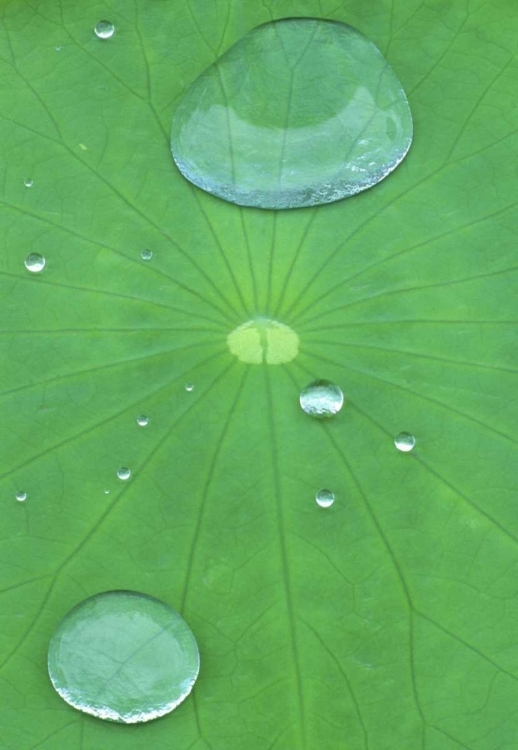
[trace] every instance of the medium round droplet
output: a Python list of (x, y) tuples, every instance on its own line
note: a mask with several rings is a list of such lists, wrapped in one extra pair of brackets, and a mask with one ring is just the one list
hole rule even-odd
[(153, 256), (153, 252), (149, 249), (145, 249), (141, 251), (141, 258), (146, 261), (147, 261), (151, 260)]
[(27, 498), (28, 496), (27, 492), (23, 491), (18, 491), (15, 496), (16, 500), (20, 502), (24, 502)]
[(110, 22), (105, 20), (100, 20), (93, 29), (97, 37), (101, 39), (108, 39), (112, 37), (114, 33), (115, 29), (114, 24)]
[(185, 390), (188, 392), (192, 392), (194, 389), (194, 384), (192, 383), (186, 383), (185, 386)]
[(394, 438), (394, 443), (396, 447), (399, 451), (406, 452), (412, 451), (416, 443), (415, 437), (411, 434), (407, 432), (401, 432)]
[(120, 479), (124, 481), (129, 479), (131, 475), (131, 470), (128, 468), (123, 466), (118, 469), (117, 473), (117, 477)]
[(149, 423), (149, 418), (145, 415), (139, 415), (136, 420), (138, 426), (139, 426), (143, 427), (148, 425)]
[(169, 713), (185, 699), (191, 691), (199, 672), (199, 653), (195, 637), (184, 619), (174, 609), (157, 599), (131, 591), (115, 591), (98, 594), (80, 603), (64, 617), (51, 639), (48, 654), (48, 671), (54, 688), (65, 701), (77, 709), (102, 719), (130, 724), (152, 720)]
[(24, 181), (24, 186), (27, 188), (32, 188), (34, 184), (34, 183), (33, 179), (27, 178)]
[(329, 203), (370, 188), (391, 173), (405, 157), (412, 140), (412, 117), (405, 93), (399, 80), (378, 48), (355, 28), (339, 22), (312, 18), (290, 18), (267, 23), (250, 31), (201, 74), (184, 95), (174, 115), (171, 139), (172, 155), (182, 174), (195, 185), (226, 200), (240, 205), (282, 209)]
[(320, 489), (316, 494), (315, 498), (318, 505), (323, 508), (328, 508), (334, 503), (335, 497), (333, 492), (327, 489)]
[(338, 385), (326, 380), (316, 380), (301, 391), (300, 398), (300, 404), (303, 410), (311, 416), (318, 418), (328, 418), (333, 416), (341, 410), (344, 402), (344, 396)]
[(31, 253), (25, 258), (24, 263), (25, 267), (32, 273), (39, 273), (44, 269), (46, 262), (45, 258), (41, 255), (37, 253)]

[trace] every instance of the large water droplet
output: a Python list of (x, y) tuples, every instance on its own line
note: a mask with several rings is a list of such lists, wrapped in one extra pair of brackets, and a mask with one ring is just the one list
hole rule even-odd
[(129, 479), (131, 475), (131, 470), (128, 468), (123, 466), (118, 469), (117, 473), (117, 477), (120, 479), (124, 481)]
[(139, 415), (136, 420), (137, 424), (142, 427), (147, 426), (149, 423), (149, 418), (145, 415)]
[(153, 256), (153, 252), (149, 249), (145, 249), (141, 251), (141, 257), (142, 259), (147, 261), (151, 260)]
[(94, 31), (97, 37), (101, 39), (108, 39), (112, 37), (114, 33), (115, 29), (114, 24), (109, 21), (101, 20), (96, 25), (94, 28)]
[(34, 183), (33, 179), (29, 178), (26, 178), (24, 181), (24, 186), (28, 188), (32, 188), (34, 184)]
[(27, 498), (28, 496), (27, 492), (23, 491), (18, 491), (15, 496), (16, 500), (20, 502), (24, 502)]
[(32, 273), (39, 273), (44, 269), (46, 262), (45, 258), (41, 255), (37, 253), (31, 253), (25, 258), (24, 263), (25, 267)]
[(414, 447), (416, 443), (415, 437), (411, 434), (407, 432), (401, 432), (394, 438), (394, 443), (397, 449), (403, 452), (407, 452), (411, 451)]
[(327, 489), (320, 489), (316, 494), (315, 498), (318, 505), (323, 508), (328, 508), (334, 503), (335, 497), (333, 492)]
[(334, 416), (342, 408), (344, 400), (343, 394), (339, 386), (326, 380), (316, 380), (301, 391), (300, 398), (300, 404), (303, 410), (311, 416), (318, 418), (326, 418)]
[(402, 85), (377, 47), (357, 30), (340, 22), (303, 18), (275, 21), (255, 28), (234, 45), (195, 81), (182, 98), (173, 120), (171, 147), (176, 164), (185, 177), (208, 192), (240, 205), (280, 209), (329, 203), (372, 187), (396, 168), (408, 151), (412, 138), (412, 117)]
[(155, 598), (129, 591), (114, 591), (100, 594), (83, 601), (65, 616), (51, 639), (48, 655), (48, 670), (54, 688), (65, 701), (79, 710), (103, 719), (126, 723), (144, 722), (167, 714), (186, 698), (191, 691), (199, 672), (199, 654), (195, 637), (187, 624), (175, 610)]

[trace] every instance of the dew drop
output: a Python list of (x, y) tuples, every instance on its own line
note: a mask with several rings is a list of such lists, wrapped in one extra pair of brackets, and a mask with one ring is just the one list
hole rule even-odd
[(32, 188), (34, 184), (34, 183), (33, 179), (29, 178), (26, 178), (24, 181), (24, 186), (27, 188)]
[(110, 22), (105, 20), (100, 20), (93, 29), (97, 37), (101, 39), (108, 39), (112, 37), (114, 33), (115, 29), (114, 24)]
[(194, 384), (192, 383), (186, 383), (185, 386), (185, 390), (188, 392), (192, 392), (194, 389)]
[(149, 249), (145, 249), (141, 251), (141, 258), (146, 261), (147, 261), (151, 260), (153, 256), (153, 252)]
[(316, 380), (301, 391), (300, 398), (300, 404), (304, 412), (311, 416), (318, 418), (328, 418), (333, 416), (339, 412), (343, 406), (344, 398), (342, 391), (336, 384), (326, 380)]
[(110, 490), (109, 489), (105, 489), (104, 492), (105, 496), (106, 495), (110, 494)]
[(62, 48), (61, 46), (56, 46), (55, 49), (55, 51), (60, 52)]
[(315, 498), (318, 505), (323, 508), (328, 508), (334, 503), (335, 497), (333, 492), (327, 489), (320, 489), (316, 494)]
[(394, 438), (394, 443), (396, 447), (399, 451), (406, 452), (412, 451), (416, 443), (415, 437), (411, 434), (407, 432), (401, 432)]
[(199, 670), (199, 652), (194, 634), (179, 613), (160, 600), (132, 591), (112, 591), (99, 594), (80, 603), (65, 616), (52, 636), (48, 653), (48, 672), (54, 688), (66, 702), (79, 710), (102, 719), (129, 724), (149, 721), (168, 714), (189, 695), (197, 678)]
[(46, 262), (45, 258), (41, 255), (37, 253), (31, 253), (25, 258), (24, 263), (26, 269), (33, 273), (39, 273), (44, 269)]
[(174, 115), (171, 138), (171, 150), (178, 168), (188, 180), (205, 190), (233, 203), (263, 208), (284, 209), (329, 203), (357, 193), (371, 187), (389, 175), (405, 157), (412, 140), (412, 118), (406, 95), (399, 80), (377, 47), (359, 31), (343, 23), (313, 18), (290, 18), (267, 23), (251, 30), (200, 75), (184, 94)]
[(145, 415), (139, 415), (136, 420), (138, 426), (144, 427), (148, 425), (149, 423), (149, 418)]
[(131, 475), (131, 470), (128, 468), (123, 466), (118, 469), (117, 473), (117, 477), (121, 480), (125, 481), (129, 479)]
[(27, 498), (28, 496), (27, 492), (23, 491), (18, 491), (15, 496), (16, 500), (20, 502), (24, 502)]

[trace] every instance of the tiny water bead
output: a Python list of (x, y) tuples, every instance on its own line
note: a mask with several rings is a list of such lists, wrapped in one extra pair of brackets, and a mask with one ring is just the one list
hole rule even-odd
[(200, 659), (197, 643), (193, 633), (181, 615), (162, 601), (140, 593), (128, 591), (112, 591), (99, 594), (80, 603), (64, 617), (51, 639), (48, 654), (48, 672), (54, 688), (65, 701), (77, 709), (102, 719), (129, 724), (149, 721), (168, 714), (189, 695), (198, 676)]
[(128, 468), (123, 466), (119, 468), (117, 472), (117, 476), (119, 479), (124, 481), (129, 479), (131, 475), (131, 470)]
[(337, 414), (342, 408), (344, 401), (344, 396), (339, 386), (327, 380), (316, 380), (303, 389), (300, 394), (300, 404), (304, 412), (311, 416), (318, 418), (328, 418)]
[(115, 29), (114, 24), (109, 21), (101, 20), (96, 25), (94, 28), (94, 31), (97, 37), (101, 39), (108, 39), (112, 37), (114, 33)]
[(32, 188), (34, 184), (34, 183), (33, 179), (27, 178), (24, 181), (24, 186), (27, 188)]
[(27, 498), (28, 496), (27, 492), (23, 491), (18, 491), (15, 496), (16, 500), (20, 502), (24, 502)]
[(328, 508), (334, 503), (335, 499), (334, 493), (327, 489), (320, 489), (316, 494), (315, 498), (318, 505), (323, 508)]
[(406, 452), (412, 451), (415, 446), (416, 442), (415, 437), (411, 434), (407, 432), (400, 432), (394, 439), (394, 443), (396, 447), (399, 451)]
[(194, 384), (192, 383), (186, 383), (185, 386), (185, 390), (188, 392), (192, 392), (194, 389)]
[(311, 18), (288, 18), (267, 23), (252, 29), (199, 76), (182, 97), (174, 115), (171, 137), (171, 150), (179, 171), (195, 185), (226, 200), (240, 205), (276, 209), (284, 209), (329, 203), (357, 193), (371, 187), (389, 175), (401, 162), (410, 148), (413, 130), (411, 112), (401, 83), (378, 48), (358, 30), (340, 22)]
[(232, 354), (236, 356), (239, 360), (248, 364), (283, 364), (291, 361), (297, 356), (299, 349), (299, 337), (289, 326), (267, 317), (259, 316), (235, 328), (227, 337), (227, 344)]
[(45, 258), (41, 255), (37, 253), (31, 253), (24, 259), (24, 264), (27, 270), (33, 273), (37, 273), (41, 272), (44, 268), (46, 264)]
[(153, 252), (149, 249), (145, 249), (141, 251), (141, 258), (146, 261), (147, 261), (151, 260), (153, 256)]
[(149, 423), (149, 418), (145, 415), (139, 415), (136, 420), (138, 426), (143, 427), (147, 426)]

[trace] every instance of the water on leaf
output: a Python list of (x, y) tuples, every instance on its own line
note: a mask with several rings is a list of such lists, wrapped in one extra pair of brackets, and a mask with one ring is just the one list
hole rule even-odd
[(145, 415), (139, 415), (136, 420), (137, 424), (138, 425), (142, 427), (147, 426), (149, 423), (149, 418)]
[(31, 253), (25, 258), (24, 263), (26, 269), (33, 273), (39, 273), (44, 269), (46, 262), (45, 258), (41, 255), (37, 253)]
[(316, 494), (315, 498), (318, 505), (323, 508), (328, 508), (334, 503), (335, 497), (333, 492), (327, 489), (320, 489)]
[(396, 447), (399, 451), (406, 452), (411, 451), (414, 447), (416, 443), (415, 437), (411, 434), (407, 432), (400, 432), (394, 439), (394, 443)]
[(340, 388), (335, 384), (326, 380), (316, 380), (303, 389), (300, 394), (300, 404), (303, 410), (309, 415), (318, 418), (328, 418), (333, 416), (339, 412), (343, 405), (344, 397)]
[(129, 479), (131, 475), (131, 470), (128, 468), (123, 466), (118, 469), (117, 473), (117, 477), (120, 479), (124, 481)]
[(99, 718), (128, 724), (148, 721), (167, 714), (183, 701), (191, 691), (199, 672), (199, 653), (195, 637), (184, 619), (171, 607), (152, 597), (129, 591), (113, 591), (99, 594), (80, 603), (66, 615), (57, 628), (51, 640), (48, 653), (48, 670), (54, 688), (65, 701), (76, 708)]
[(97, 37), (101, 39), (108, 39), (112, 37), (114, 33), (115, 29), (114, 24), (109, 21), (101, 20), (96, 25), (94, 28), (94, 31)]
[(377, 47), (359, 31), (343, 23), (319, 19), (299, 18), (274, 21), (251, 30), (200, 75), (184, 95), (174, 115), (171, 139), (172, 154), (179, 169), (186, 178), (203, 189), (233, 203), (264, 208), (282, 209), (329, 203), (357, 193), (373, 186), (394, 170), (406, 155), (412, 140), (412, 119), (406, 95), (397, 77)]
[(23, 491), (18, 491), (15, 496), (16, 500), (20, 502), (24, 502), (27, 498), (27, 492)]
[(149, 249), (145, 249), (141, 251), (141, 258), (146, 261), (151, 260), (153, 256), (153, 252)]
[(186, 383), (185, 386), (185, 390), (188, 392), (192, 392), (194, 389), (194, 384), (192, 383)]
[(62, 49), (61, 46), (56, 46), (55, 49), (55, 51), (59, 52)]
[(24, 186), (28, 188), (32, 188), (34, 184), (34, 183), (33, 179), (29, 178), (26, 178), (24, 181)]

